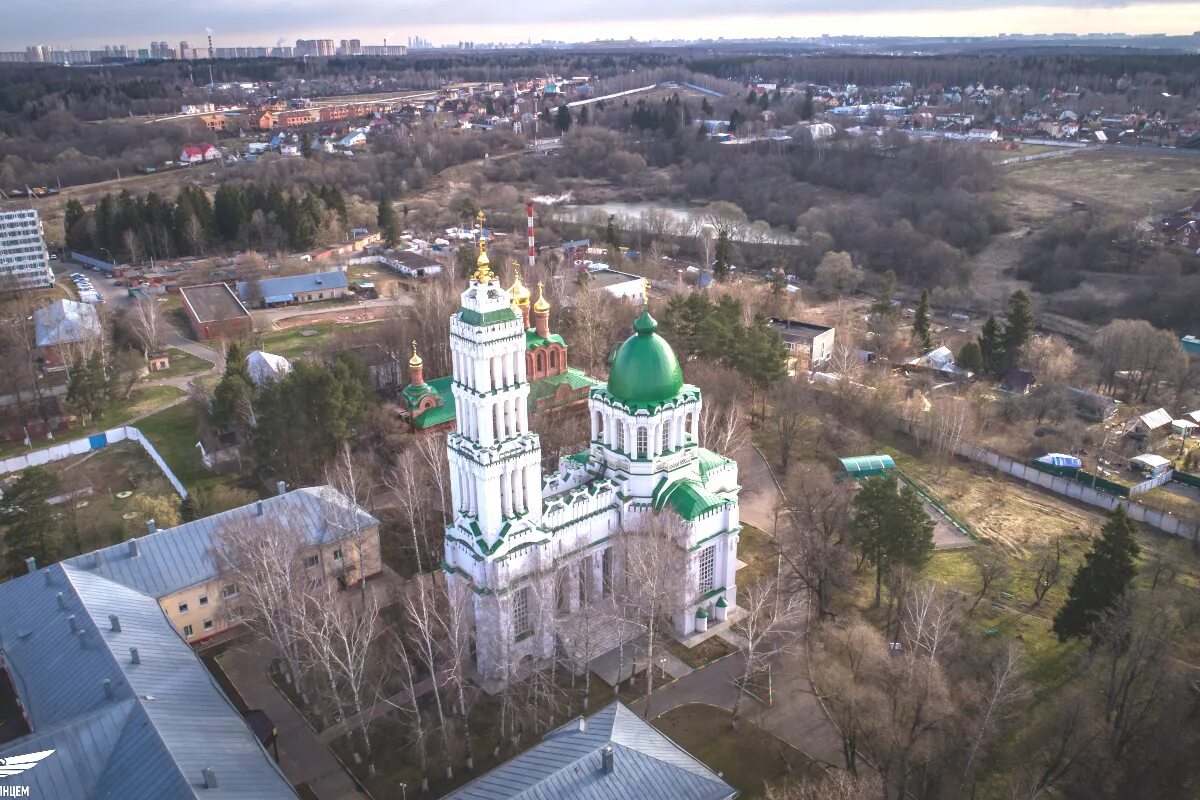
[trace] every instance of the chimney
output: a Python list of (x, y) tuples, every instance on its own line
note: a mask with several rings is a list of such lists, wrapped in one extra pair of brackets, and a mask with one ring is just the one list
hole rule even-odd
[(214, 789), (218, 788), (217, 776), (215, 771), (211, 768), (204, 768), (202, 771), (203, 782), (206, 789)]
[(35, 557), (27, 557), (25, 561), (28, 573), (34, 573), (37, 569), (37, 563)]
[(587, 733), (587, 719), (581, 716), (578, 721), (578, 731), (581, 733)]
[(114, 614), (110, 614), (109, 618), (111, 629), (111, 631), (120, 633), (122, 629), (118, 615)]
[(277, 494), (281, 496), (286, 493), (286, 488), (285, 483), (282, 479), (277, 482)]
[(130, 648), (130, 655), (132, 664), (141, 664), (140, 654), (138, 648)]
[(58, 592), (56, 596), (58, 604), (60, 608), (65, 610), (67, 607), (66, 598), (62, 592)]
[(68, 615), (68, 623), (71, 631), (77, 633), (79, 629), (76, 617), (75, 615)]
[(614, 748), (610, 745), (605, 745), (601, 752), (602, 756), (602, 770), (603, 774), (612, 774), (615, 768), (614, 757)]
[(111, 699), (114, 697), (115, 693), (111, 682), (108, 678), (101, 680), (101, 684), (106, 698)]
[(128, 541), (128, 554), (130, 558), (136, 558), (139, 554), (139, 548), (137, 538), (133, 538)]
[(46, 585), (53, 585), (52, 577), (50, 571), (47, 569), (43, 569), (42, 573), (44, 577)]
[(148, 534), (155, 534), (157, 531), (157, 525), (155, 519), (148, 519), (146, 525), (147, 523), (147, 528)]
[(256, 503), (256, 515), (262, 517), (264, 512), (262, 500), (258, 500)]

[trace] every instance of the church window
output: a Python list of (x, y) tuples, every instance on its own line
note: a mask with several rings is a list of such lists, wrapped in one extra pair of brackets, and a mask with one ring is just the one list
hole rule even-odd
[(513, 605), (513, 629), (516, 640), (522, 640), (532, 633), (530, 610), (530, 587), (523, 587), (514, 594)]
[(669, 440), (669, 425), (665, 422), (662, 426), (661, 449), (664, 453), (670, 449)]
[(544, 353), (538, 352), (536, 356), (536, 370), (539, 372), (545, 368)]
[(699, 562), (699, 583), (698, 590), (702, 596), (714, 588), (715, 568), (715, 545), (706, 548), (700, 553)]
[(614, 550), (610, 547), (604, 550), (602, 556), (602, 591), (604, 596), (611, 596), (613, 592), (614, 562)]
[(558, 355), (556, 350), (551, 350), (549, 358), (550, 358), (550, 368), (557, 368), (558, 364)]
[(648, 450), (648, 430), (644, 427), (638, 427), (636, 435), (637, 455), (639, 458), (647, 456)]

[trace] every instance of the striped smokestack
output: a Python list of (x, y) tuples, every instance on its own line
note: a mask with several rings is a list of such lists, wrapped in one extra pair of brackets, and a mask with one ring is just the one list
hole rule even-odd
[(528, 247), (528, 266), (531, 275), (535, 265), (536, 257), (534, 230), (534, 203), (531, 201), (527, 201), (527, 225)]

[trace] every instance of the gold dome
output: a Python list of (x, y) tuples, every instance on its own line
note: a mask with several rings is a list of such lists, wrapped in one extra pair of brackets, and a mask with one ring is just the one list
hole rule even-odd
[(423, 366), (423, 361), (417, 353), (417, 344), (416, 340), (412, 340), (412, 356), (409, 361), (409, 366), (414, 368)]
[(544, 294), (544, 283), (539, 281), (538, 285), (539, 295), (533, 309), (537, 313), (549, 313), (551, 306), (546, 300)]
[(481, 235), (479, 246), (479, 255), (477, 259), (477, 268), (471, 279), (485, 285), (495, 279), (495, 275), (490, 271), (490, 260), (487, 255), (486, 248), (486, 242)]
[(531, 293), (527, 286), (523, 283), (520, 272), (519, 265), (514, 264), (514, 269), (515, 279), (508, 291), (512, 302), (518, 305), (527, 305), (531, 297)]

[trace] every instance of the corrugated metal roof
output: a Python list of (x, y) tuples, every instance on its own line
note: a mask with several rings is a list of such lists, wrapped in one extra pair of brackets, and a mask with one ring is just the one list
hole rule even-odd
[[(265, 298), (280, 297), (302, 292), (319, 292), (323, 290), (346, 289), (349, 285), (345, 274), (339, 270), (326, 272), (266, 279), (258, 281), (259, 293)], [(248, 283), (244, 282), (237, 282), (237, 294), (244, 300), (247, 296)]]
[(1164, 408), (1160, 408), (1142, 415), (1139, 419), (1145, 424), (1148, 429), (1153, 430), (1168, 424), (1173, 420), (1170, 415)]
[[(147, 799), (192, 797), (267, 800), (296, 796), (245, 722), (192, 651), (170, 624), (154, 598), (63, 562), (0, 585), (0, 630), (5, 662), (33, 732), (0, 746), (0, 758), (53, 749), (54, 753), (21, 776), (34, 797)], [(202, 769), (216, 770), (219, 788), (203, 789)], [(141, 664), (132, 664), (129, 648), (138, 648)], [(121, 630), (113, 632), (108, 618), (117, 614)], [(111, 696), (106, 695), (103, 680), (109, 681)], [(80, 634), (71, 630), (71, 615)]]
[[(579, 730), (578, 719), (546, 735), (542, 742), (446, 796), (442, 800), (650, 800), (725, 800), (736, 796), (736, 791), (716, 774), (618, 701), (589, 717), (585, 731)], [(607, 775), (602, 770), (602, 748), (610, 744), (614, 751), (614, 770)]]
[(845, 472), (852, 477), (865, 474), (878, 474), (895, 468), (894, 460), (889, 455), (870, 455), (866, 456), (839, 458)]
[(101, 334), (101, 328), (95, 307), (88, 304), (62, 299), (34, 311), (35, 340), (38, 347), (60, 344), (78, 342)]
[[(258, 511), (258, 502), (138, 538), (138, 555), (131, 556), (128, 541), (68, 559), (65, 563), (135, 589), (153, 597), (161, 597), (216, 577), (219, 573), (216, 557), (218, 534), (225, 527), (235, 524), (253, 524), (258, 520), (286, 519), (291, 528), (300, 532), (308, 544), (326, 543), (348, 535), (350, 501), (331, 486), (301, 488), (262, 501), (262, 515)], [(355, 505), (360, 526), (365, 527), (378, 524), (378, 520)]]

